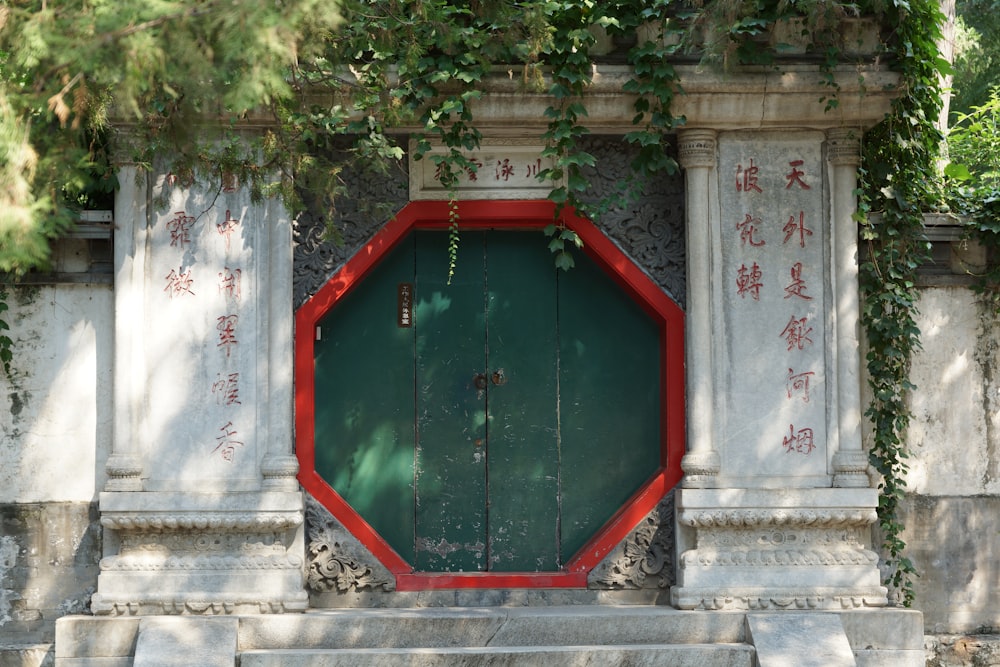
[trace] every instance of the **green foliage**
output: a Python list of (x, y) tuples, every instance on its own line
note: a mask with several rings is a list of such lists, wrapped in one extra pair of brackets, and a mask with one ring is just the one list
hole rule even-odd
[[(238, 7), (216, 0), (151, 0), (135, 3), (104, 0), (68, 0), (57, 2), (14, 0), (0, 7), (0, 271), (19, 273), (47, 262), (49, 241), (72, 223), (74, 209), (115, 188), (114, 169), (103, 149), (110, 114), (142, 128), (146, 140), (130, 159), (147, 163), (167, 145), (184, 154), (193, 141), (192, 128), (202, 129), (208, 119), (230, 119), (290, 99), (295, 91), (288, 75), (298, 59), (315, 55), (310, 45), (323, 43), (332, 33), (338, 17), (320, 0), (298, 0), (286, 3), (243, 3)], [(193, 162), (199, 150), (192, 150), (188, 159)]]
[[(994, 87), (986, 103), (974, 106), (968, 114), (959, 114), (948, 135), (948, 151), (951, 162), (947, 165), (944, 172), (948, 182), (948, 201), (950, 208), (970, 220), (969, 233), (995, 256), (1000, 247), (1000, 87)], [(1000, 311), (1000, 266), (993, 262), (984, 269), (976, 288), (991, 301), (995, 310)]]
[(868, 346), (866, 360), (873, 399), (866, 413), (873, 427), (870, 462), (880, 476), (879, 525), (882, 537), (889, 584), (899, 593), (904, 606), (913, 602), (913, 563), (904, 555), (903, 528), (898, 515), (903, 496), (908, 454), (904, 438), (910, 416), (906, 396), (914, 388), (908, 379), (912, 355), (919, 347), (919, 331), (915, 319), (917, 310), (916, 269), (928, 256), (929, 247), (923, 235), (923, 212), (938, 200), (936, 161), (942, 137), (934, 125), (941, 108), (940, 65), (936, 43), (942, 18), (936, 1), (918, 0), (889, 6), (886, 18), (897, 27), (894, 53), (901, 76), (901, 91), (888, 117), (866, 135), (860, 176), (862, 189), (858, 216), (863, 220), (862, 239), (868, 248), (859, 267), (862, 292), (862, 320)]
[(983, 104), (991, 96), (991, 90), (1000, 80), (1000, 10), (1000, 4), (995, 0), (963, 0), (955, 4), (956, 16), (954, 47), (954, 80), (950, 108), (952, 116), (970, 113), (975, 107)]

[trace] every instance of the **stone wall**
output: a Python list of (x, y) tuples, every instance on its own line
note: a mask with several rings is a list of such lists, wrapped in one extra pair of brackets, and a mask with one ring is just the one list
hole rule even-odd
[[(63, 614), (86, 612), (96, 581), (102, 547), (95, 499), (104, 482), (104, 465), (110, 449), (111, 411), (112, 289), (105, 283), (21, 286), (12, 290), (7, 314), (18, 351), (11, 376), (0, 376), (0, 398), (4, 406), (0, 423), (0, 656), (3, 646), (51, 643), (52, 622)], [(924, 614), (931, 665), (979, 664), (996, 650), (996, 635), (1000, 630), (1000, 564), (1000, 378), (995, 370), (1000, 349), (1000, 318), (967, 286), (938, 281), (922, 288), (919, 320), (924, 347), (914, 360), (913, 379), (918, 388), (911, 399), (914, 416), (909, 435), (912, 456), (903, 518), (910, 555), (921, 575), (916, 581), (916, 605)]]
[(915, 357), (911, 379), (918, 386), (911, 399), (913, 418), (909, 433), (911, 455), (907, 497), (902, 517), (908, 552), (918, 571), (915, 606), (923, 611), (927, 632), (937, 634), (1000, 633), (1000, 562), (1000, 378), (997, 365), (1000, 348), (1000, 316), (967, 286), (936, 285), (923, 288), (919, 304), (922, 350)]
[(0, 373), (0, 558), (0, 665), (30, 665), (49, 659), (55, 619), (66, 614), (86, 613), (96, 585), (102, 546), (96, 499), (97, 490), (104, 482), (104, 464), (110, 448), (111, 406), (112, 291), (110, 285), (100, 283), (25, 285), (11, 289), (4, 318), (10, 325), (15, 355), (10, 376)]

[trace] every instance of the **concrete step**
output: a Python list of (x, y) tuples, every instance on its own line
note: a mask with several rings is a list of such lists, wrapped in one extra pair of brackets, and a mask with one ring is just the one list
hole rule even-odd
[(662, 607), (568, 606), (538, 608), (517, 607), (322, 610), (278, 617), (242, 617), (239, 629), (239, 646), (241, 651), (272, 649), (346, 649), (465, 647), (494, 647), (613, 645), (737, 644), (746, 642), (745, 614), (736, 613), (695, 614)]
[(241, 652), (240, 667), (530, 667), (602, 667), (610, 665), (627, 665), (635, 667), (753, 667), (755, 653), (752, 647), (744, 644), (716, 645), (691, 644), (683, 645), (650, 644), (608, 646), (454, 647), (420, 648), (316, 649), (253, 650)]

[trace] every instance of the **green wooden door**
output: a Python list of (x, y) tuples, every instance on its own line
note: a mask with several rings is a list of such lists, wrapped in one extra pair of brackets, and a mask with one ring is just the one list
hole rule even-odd
[[(583, 260), (571, 272), (557, 272), (542, 236), (536, 232), (463, 232), (457, 271), (447, 285), (447, 235), (442, 232), (415, 232), (321, 323), (322, 337), (317, 343), (317, 470), (418, 572), (556, 571), (591, 537), (660, 465), (659, 331), (650, 319), (597, 267)], [(400, 285), (413, 285), (413, 326), (400, 327), (396, 307)]]

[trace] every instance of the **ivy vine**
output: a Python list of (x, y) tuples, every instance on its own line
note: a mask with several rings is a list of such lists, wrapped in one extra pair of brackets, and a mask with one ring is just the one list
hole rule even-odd
[(881, 479), (878, 512), (888, 584), (897, 592), (903, 605), (908, 607), (914, 599), (913, 579), (918, 573), (906, 554), (899, 508), (904, 497), (908, 454), (905, 437), (910, 418), (907, 395), (915, 388), (908, 378), (913, 354), (920, 346), (920, 332), (916, 322), (917, 307), (916, 270), (930, 255), (923, 228), (923, 213), (940, 199), (940, 179), (936, 164), (943, 138), (935, 125), (941, 106), (941, 72), (948, 65), (940, 60), (937, 47), (942, 19), (937, 2), (921, 1), (888, 5), (885, 16), (889, 25), (895, 25), (893, 57), (901, 77), (899, 96), (894, 100), (889, 116), (865, 135), (860, 180), (861, 187), (858, 218), (862, 223), (861, 236), (867, 250), (859, 264), (862, 295), (862, 319), (867, 345), (866, 361), (872, 401), (866, 413), (872, 428), (869, 460)]

